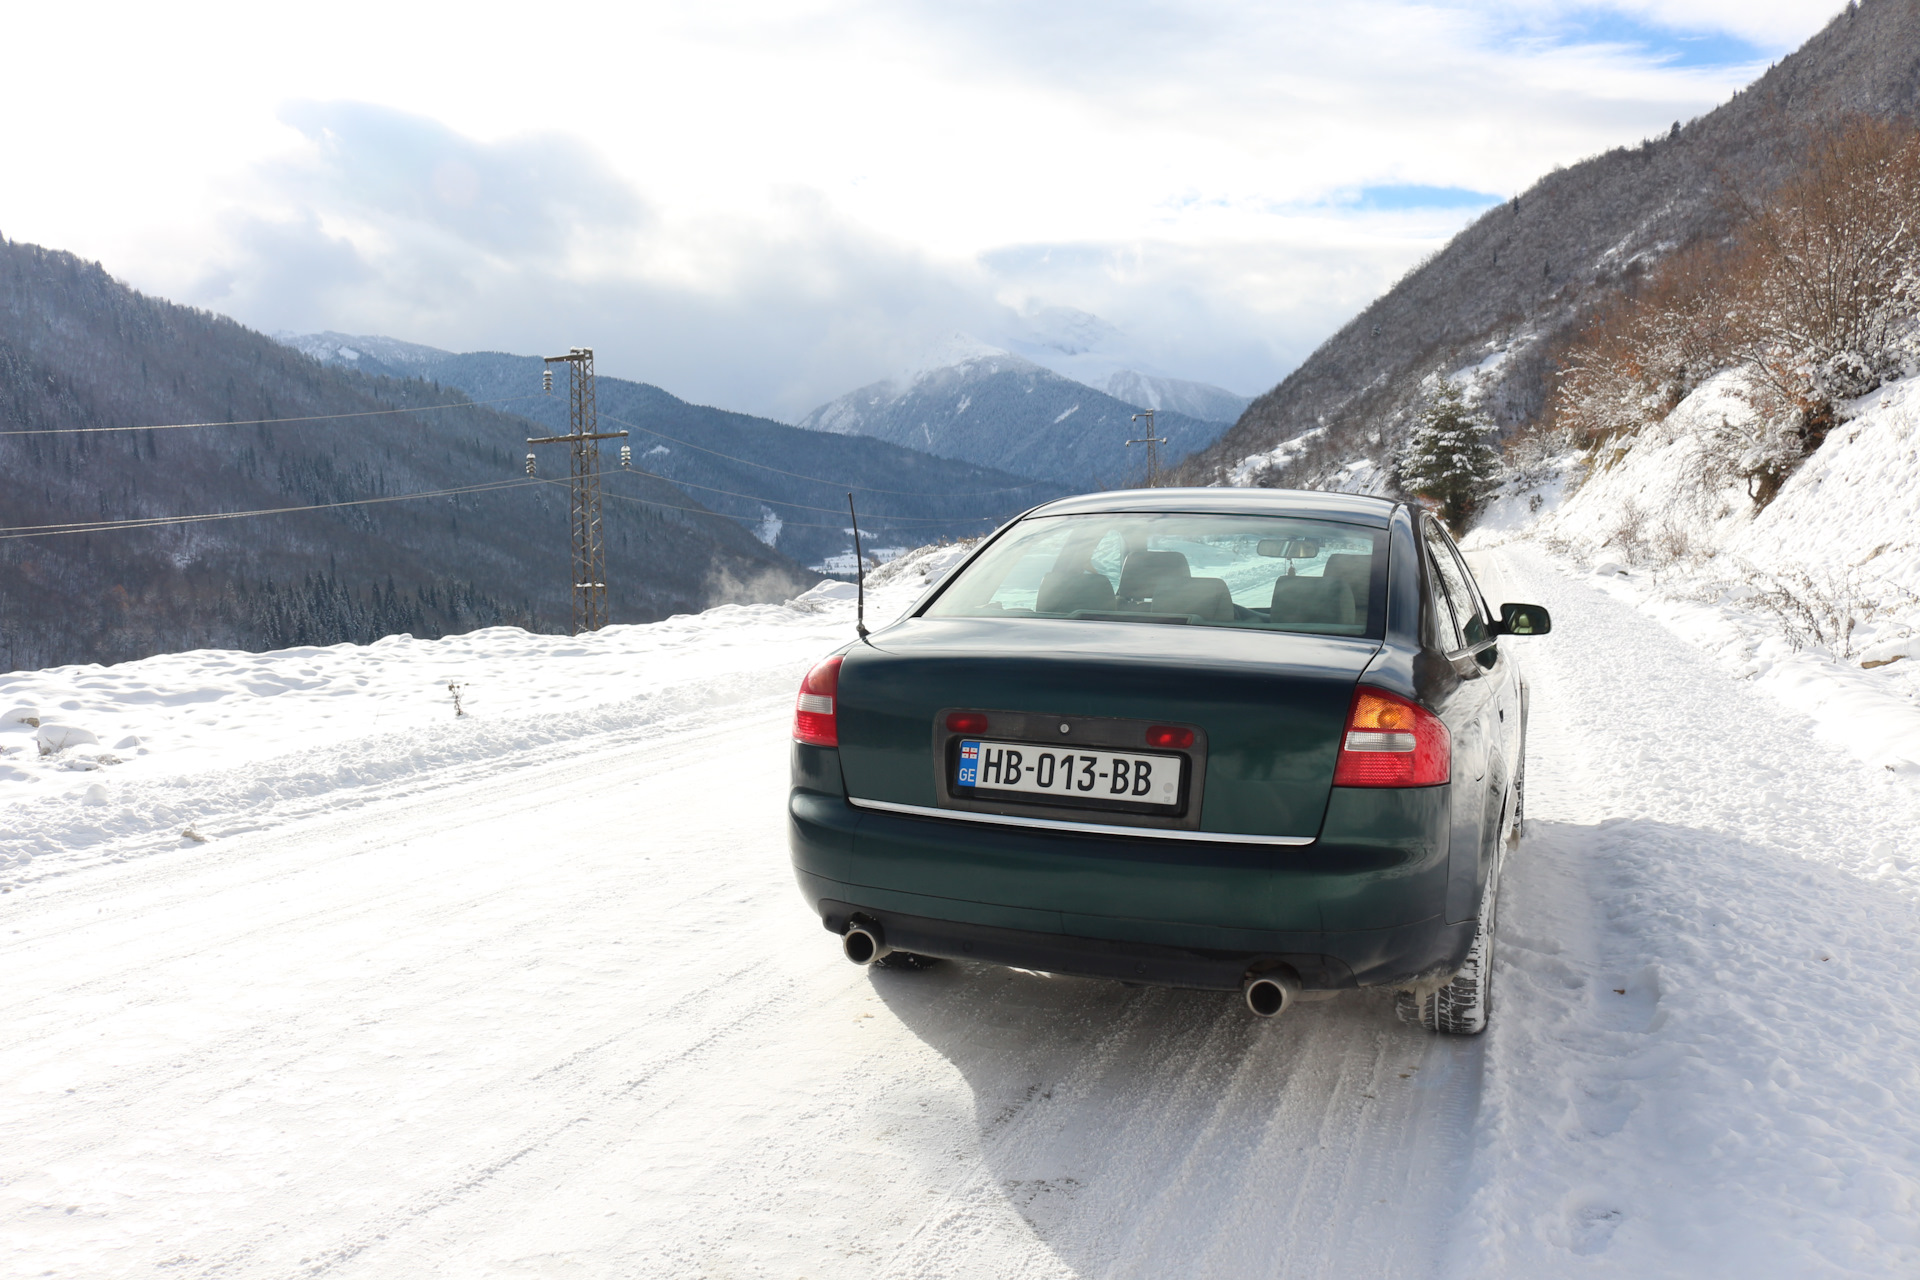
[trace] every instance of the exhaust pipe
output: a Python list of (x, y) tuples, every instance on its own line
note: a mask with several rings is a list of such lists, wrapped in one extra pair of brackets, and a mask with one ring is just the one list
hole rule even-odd
[(864, 922), (852, 922), (843, 934), (843, 952), (848, 960), (857, 965), (868, 966), (886, 956), (891, 949), (885, 945), (881, 928), (876, 924)]
[(1256, 974), (1247, 978), (1243, 985), (1243, 996), (1250, 1012), (1259, 1017), (1272, 1018), (1284, 1013), (1295, 1001), (1300, 990), (1300, 981), (1291, 972), (1280, 971)]

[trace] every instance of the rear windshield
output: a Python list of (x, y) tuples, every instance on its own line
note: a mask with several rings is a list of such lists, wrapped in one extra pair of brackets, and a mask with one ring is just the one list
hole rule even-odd
[(1028, 617), (1183, 624), (1350, 636), (1380, 636), (1387, 531), (1321, 520), (1175, 513), (1033, 516), (1009, 530), (955, 577), (922, 614), (929, 617)]

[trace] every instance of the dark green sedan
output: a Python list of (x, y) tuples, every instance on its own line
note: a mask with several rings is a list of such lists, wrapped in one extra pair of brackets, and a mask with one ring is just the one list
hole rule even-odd
[(1549, 630), (1543, 608), (1509, 604), (1490, 612), (1457, 548), (1438, 522), (1416, 507), (1373, 497), (1279, 490), (1161, 489), (1074, 497), (1034, 509), (991, 536), (905, 617), (818, 663), (804, 679), (795, 716), (789, 827), (793, 862), (802, 892), (854, 962), (918, 968), (942, 957), (1144, 984), (1240, 991), (1254, 1014), (1275, 1016), (1301, 995), (1368, 987), (1397, 989), (1401, 1014), (1434, 1030), (1472, 1035), (1486, 1026), (1498, 867), (1520, 824), (1527, 695), (1506, 639)]

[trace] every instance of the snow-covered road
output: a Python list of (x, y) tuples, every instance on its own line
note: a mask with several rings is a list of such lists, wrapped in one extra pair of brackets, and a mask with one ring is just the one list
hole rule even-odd
[[(1262, 1276), (1893, 1275), (1920, 1269), (1920, 992), (1916, 992), (1920, 803), (1914, 783), (1855, 762), (1645, 615), (1518, 546), (1498, 552), (1496, 596), (1547, 603), (1558, 630), (1525, 650), (1534, 691), (1529, 840), (1508, 869), (1496, 1028), (1478, 1041), (1439, 1040), (1394, 1022), (1385, 997), (1342, 998), (1257, 1024), (1224, 995), (1139, 989), (958, 965), (903, 975), (848, 966), (792, 889), (781, 826), (790, 685), (825, 645), (819, 616), (777, 625), (728, 659), (727, 699), (703, 713), (682, 694), (667, 717), (607, 713), (592, 731), (488, 736), (489, 761), (407, 747), (404, 795), (343, 782), (336, 806), (311, 785), (269, 794), (211, 777), (202, 791), (244, 817), (210, 844), (160, 847), (133, 817), (66, 864), (42, 846), (78, 792), (11, 805), (36, 817), (34, 873), (0, 901), (0, 1230), (20, 1276)], [(394, 777), (394, 741), (380, 737), (381, 766), (344, 779)], [(649, 661), (719, 661), (695, 644)]]
[(1489, 1042), (1468, 1210), (1452, 1243), (1457, 1274), (1777, 1277), (1920, 1275), (1920, 791), (1911, 778), (1863, 762), (1628, 603), (1559, 570), (1528, 543), (1481, 558), (1495, 598), (1536, 600), (1553, 610), (1556, 632), (1524, 650), (1532, 689), (1528, 834), (1502, 903), (1498, 1025)]

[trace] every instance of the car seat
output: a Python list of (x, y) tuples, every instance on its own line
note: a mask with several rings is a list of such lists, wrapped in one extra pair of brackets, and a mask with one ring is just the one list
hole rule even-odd
[(1060, 570), (1049, 573), (1043, 578), (1037, 593), (1035, 606), (1036, 612), (1066, 614), (1081, 610), (1110, 611), (1115, 610), (1115, 593), (1111, 583), (1103, 574), (1085, 571)]
[(1130, 553), (1124, 563), (1117, 592), (1118, 601), (1123, 608), (1140, 608), (1169, 588), (1190, 580), (1190, 569), (1186, 557), (1178, 552), (1141, 550)]
[(1219, 578), (1204, 577), (1188, 579), (1165, 588), (1153, 598), (1151, 609), (1157, 613), (1194, 615), (1208, 621), (1231, 622), (1235, 616), (1230, 591), (1225, 581)]
[(1357, 621), (1353, 595), (1344, 581), (1328, 577), (1287, 576), (1275, 578), (1269, 618), (1272, 623), (1298, 625), (1352, 625)]
[(1360, 621), (1364, 621), (1370, 593), (1372, 566), (1372, 555), (1354, 553), (1350, 554), (1333, 554), (1328, 557), (1323, 573), (1324, 578), (1346, 584)]

